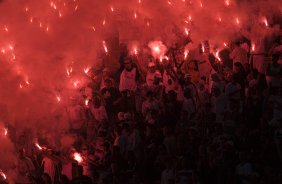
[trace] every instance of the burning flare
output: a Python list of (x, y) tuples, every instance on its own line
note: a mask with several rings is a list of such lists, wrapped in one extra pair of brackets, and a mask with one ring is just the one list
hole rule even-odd
[(3, 179), (6, 180), (7, 178), (5, 174), (2, 170), (0, 170), (0, 174)]
[(80, 153), (76, 152), (73, 154), (74, 161), (75, 160), (79, 163), (83, 162), (83, 159)]

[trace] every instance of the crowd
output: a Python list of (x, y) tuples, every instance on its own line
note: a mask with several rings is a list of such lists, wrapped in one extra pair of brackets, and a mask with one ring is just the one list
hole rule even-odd
[[(18, 183), (70, 184), (87, 183), (110, 184), (208, 184), (212, 183), (225, 184), (273, 184), (282, 183), (282, 88), (281, 84), (282, 70), (282, 36), (278, 36), (269, 48), (255, 52), (250, 52), (251, 46), (247, 41), (240, 39), (235, 41), (217, 54), (213, 53), (208, 41), (191, 51), (184, 59), (183, 46), (178, 45), (168, 50), (167, 58), (155, 59), (149, 56), (141, 60), (139, 56), (130, 55), (126, 46), (122, 44), (120, 54), (120, 69), (116, 72), (105, 67), (98, 71), (91, 71), (91, 80), (87, 85), (80, 89), (81, 97), (72, 99), (71, 104), (67, 109), (70, 127), (68, 134), (75, 137), (75, 142), (70, 146), (58, 149), (51, 147), (48, 141), (41, 135), (37, 135), (40, 150), (32, 141), (31, 133), (27, 131), (14, 141), (17, 148), (18, 161), (15, 167), (16, 172), (15, 179)], [(85, 105), (85, 99), (90, 101)]]

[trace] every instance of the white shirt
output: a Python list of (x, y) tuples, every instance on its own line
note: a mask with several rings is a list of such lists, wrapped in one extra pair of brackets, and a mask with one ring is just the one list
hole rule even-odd
[(130, 71), (126, 71), (128, 70), (124, 69), (120, 76), (120, 81), (119, 88), (120, 92), (124, 91), (125, 90), (136, 91), (137, 87), (136, 78), (136, 68), (134, 68)]

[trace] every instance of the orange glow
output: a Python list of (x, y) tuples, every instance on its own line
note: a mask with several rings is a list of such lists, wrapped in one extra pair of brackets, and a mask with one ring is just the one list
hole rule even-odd
[(255, 44), (252, 44), (252, 49), (251, 47), (253, 53), (255, 50)]
[(103, 41), (103, 47), (105, 52), (108, 53), (108, 49), (105, 41)]
[(44, 149), (37, 143), (35, 143), (35, 146), (40, 150)]
[(79, 163), (83, 162), (83, 159), (80, 153), (76, 152), (73, 154), (74, 160), (75, 160)]
[(0, 174), (3, 179), (6, 180), (7, 178), (5, 174), (2, 170), (0, 170)]

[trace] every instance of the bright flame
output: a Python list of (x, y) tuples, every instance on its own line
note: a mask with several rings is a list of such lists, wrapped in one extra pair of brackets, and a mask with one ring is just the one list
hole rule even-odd
[(255, 44), (252, 44), (252, 50), (254, 53), (255, 49)]
[(188, 56), (189, 52), (189, 50), (185, 50), (184, 53), (184, 60), (186, 60)]
[(86, 99), (85, 102), (85, 106), (88, 106), (89, 102), (89, 99)]
[(8, 133), (8, 129), (6, 128), (4, 128), (4, 134), (6, 137)]
[(83, 162), (83, 158), (82, 158), (80, 153), (76, 152), (73, 154), (74, 160), (75, 160), (79, 163)]
[(40, 150), (44, 149), (37, 143), (35, 143), (35, 146)]
[(138, 53), (138, 49), (135, 47), (134, 46), (133, 52), (136, 56)]
[(221, 61), (221, 58), (219, 56), (219, 51), (216, 51), (215, 56), (218, 61)]
[(103, 41), (103, 44), (104, 50), (107, 54), (108, 53), (108, 49), (105, 41)]
[(189, 31), (189, 29), (185, 28), (185, 33), (188, 37), (189, 34), (190, 29)]
[(205, 53), (205, 47), (203, 43), (202, 46), (202, 52)]
[(61, 100), (60, 96), (56, 96), (58, 102), (62, 101)]
[(73, 81), (73, 86), (76, 87), (78, 87), (79, 81), (75, 81), (74, 83)]
[(84, 68), (84, 73), (86, 74), (90, 71), (90, 67), (86, 67), (88, 68)]
[(239, 24), (240, 23), (239, 18), (236, 18), (236, 23)]
[(7, 178), (5, 174), (2, 170), (0, 170), (0, 174), (5, 181)]
[(268, 22), (266, 17), (264, 17), (263, 21), (266, 27), (268, 27)]
[(69, 77), (72, 72), (72, 67), (68, 68), (66, 68), (67, 75), (68, 75)]

